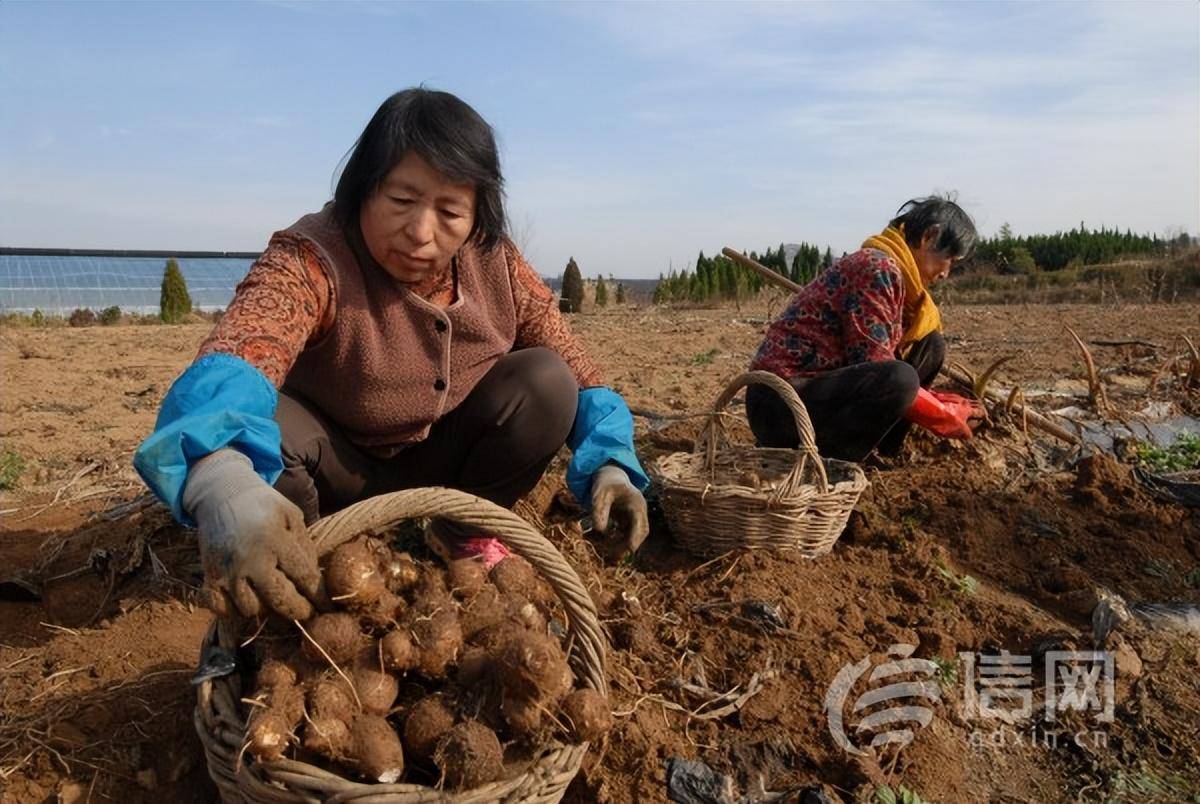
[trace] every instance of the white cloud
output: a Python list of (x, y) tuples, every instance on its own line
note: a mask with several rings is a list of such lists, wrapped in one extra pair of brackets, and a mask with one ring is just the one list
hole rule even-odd
[[(1084, 221), (1152, 231), (1179, 224), (1194, 232), (1200, 215), (1200, 7), (1193, 3), (688, 3), (488, 5), (489, 21), (523, 20), (539, 38), (560, 31), (564, 41), (585, 48), (571, 74), (545, 55), (540, 40), (496, 37), (496, 71), (476, 77), (505, 147), (508, 188), (516, 220), (535, 222), (531, 259), (549, 274), (574, 255), (589, 274), (650, 275), (725, 245), (753, 248), (803, 239), (849, 250), (878, 228), (902, 200), (937, 189), (955, 189), (986, 233), (1008, 220), (1018, 232), (1052, 231)], [(253, 86), (197, 108), (172, 106), (158, 93), (184, 86), (205, 90), (240, 53), (236, 42), (186, 41), (156, 70), (160, 55), (150, 49), (127, 54), (122, 70), (147, 79), (129, 90), (141, 105), (126, 119), (109, 114), (83, 128), (54, 127), (52, 117), (25, 116), (0, 131), (0, 241), (17, 244), (244, 249), (261, 247), (268, 234), (328, 198), (330, 172), (361, 120), (346, 121), (345, 86), (310, 85), (314, 107), (299, 107)], [(471, 24), (476, 7), (463, 4), (273, 3), (281, 25), (324, 30), (328, 16), (347, 26), (375, 26), (368, 13), (403, 14), (417, 25)], [(524, 118), (532, 96), (549, 105), (575, 102), (554, 92), (598, 98), (581, 111), (605, 133), (599, 137), (574, 116)], [(91, 163), (68, 164), (86, 130), (108, 144)], [(41, 98), (54, 98), (54, 73), (29, 70)], [(417, 79), (456, 74), (439, 63), (414, 72)], [(79, 51), (73, 70), (86, 70), (91, 51)], [(350, 51), (346, 70), (371, 59)]]
[[(685, 162), (708, 181), (707, 192), (697, 193), (686, 172), (675, 182), (687, 187), (654, 212), (654, 237), (643, 236), (635, 219), (610, 238), (668, 255), (733, 242), (755, 247), (803, 237), (850, 249), (881, 225), (903, 199), (938, 189), (955, 189), (986, 233), (1010, 220), (1018, 232), (1050, 231), (1086, 222), (1153, 231), (1180, 224), (1194, 231), (1200, 212), (1200, 10), (1192, 3), (792, 4), (695, 3), (638, 5), (575, 4), (567, 12), (604, 32), (628, 56), (647, 66), (630, 90), (629, 120), (664, 149), (663, 170), (683, 171)], [(596, 251), (619, 263), (629, 262), (594, 237)], [(570, 237), (588, 239), (587, 232), (571, 229)]]

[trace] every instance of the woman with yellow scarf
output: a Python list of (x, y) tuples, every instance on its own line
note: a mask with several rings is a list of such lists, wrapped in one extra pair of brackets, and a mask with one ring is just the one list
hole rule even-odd
[[(971, 218), (954, 201), (936, 196), (905, 202), (883, 232), (867, 239), (860, 250), (841, 258), (795, 295), (782, 315), (771, 324), (750, 366), (754, 370), (768, 370), (793, 384), (810, 414), (822, 455), (859, 462), (874, 449), (894, 455), (913, 422), (945, 437), (971, 438), (970, 420), (980, 413), (974, 404), (958, 396), (928, 390), (945, 360), (945, 347), (939, 312), (927, 288), (947, 275), (952, 265), (972, 253), (977, 235)], [(795, 447), (799, 440), (791, 415), (776, 393), (762, 386), (752, 386), (747, 393), (747, 417), (760, 446)]]

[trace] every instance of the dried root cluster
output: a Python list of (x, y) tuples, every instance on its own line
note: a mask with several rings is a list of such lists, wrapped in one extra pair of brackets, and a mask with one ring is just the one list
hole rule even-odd
[(522, 762), (555, 740), (582, 742), (600, 738), (612, 724), (607, 700), (591, 688), (577, 687), (562, 646), (548, 625), (558, 601), (524, 558), (506, 557), (488, 573), (477, 559), (456, 560), (447, 567), (422, 563), (362, 536), (335, 549), (325, 563), (326, 588), (339, 610), (314, 616), (295, 637), (276, 641), (256, 672), (245, 749), (261, 761), (286, 757), (329, 763), (369, 781), (435, 783), (454, 789), (472, 788), (520, 772)]

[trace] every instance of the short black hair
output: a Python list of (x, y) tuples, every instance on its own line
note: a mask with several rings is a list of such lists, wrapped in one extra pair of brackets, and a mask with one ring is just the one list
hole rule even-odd
[(436, 170), (453, 181), (472, 184), (476, 192), (474, 225), (470, 235), (486, 252), (501, 243), (507, 230), (502, 177), (498, 152), (492, 128), (473, 108), (453, 94), (422, 87), (404, 89), (392, 95), (381, 104), (357, 140), (338, 179), (334, 195), (334, 214), (344, 226), (356, 222), (363, 203), (378, 190), (386, 176), (409, 151), (415, 151)]
[(897, 211), (897, 216), (890, 221), (889, 226), (898, 228), (902, 226), (907, 244), (914, 248), (920, 245), (927, 231), (936, 227), (937, 237), (933, 249), (940, 254), (955, 260), (961, 260), (970, 256), (974, 250), (978, 235), (972, 219), (951, 197), (933, 195), (924, 198), (912, 199), (904, 203)]

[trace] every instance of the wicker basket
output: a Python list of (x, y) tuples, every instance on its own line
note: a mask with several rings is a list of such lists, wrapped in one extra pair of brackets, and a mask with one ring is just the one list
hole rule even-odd
[[(581, 765), (588, 744), (550, 746), (522, 775), (465, 791), (450, 792), (414, 784), (380, 784), (355, 782), (333, 772), (299, 761), (258, 762), (241, 753), (247, 723), (238, 704), (241, 693), (238, 673), (201, 683), (193, 721), (205, 751), (208, 769), (226, 804), (249, 802), (354, 802), (358, 804), (416, 804), (420, 802), (454, 802), (458, 804), (489, 802), (558, 802)], [(569, 660), (578, 679), (606, 695), (605, 644), (592, 601), (573, 569), (545, 538), (514, 513), (464, 492), (440, 488), (426, 488), (395, 492), (368, 499), (316, 523), (309, 531), (322, 555), (362, 532), (378, 531), (403, 520), (428, 517), (442, 518), (494, 535), (529, 562), (550, 583), (564, 606), (568, 628)], [(231, 651), (240, 639), (238, 623), (221, 618), (214, 623), (202, 644), (202, 652), (215, 640)]]
[[(811, 421), (793, 386), (770, 372), (752, 371), (736, 377), (719, 396), (693, 453), (676, 453), (661, 457), (651, 465), (651, 473), (659, 487), (662, 506), (675, 539), (690, 552), (703, 557), (713, 557), (734, 550), (759, 549), (794, 549), (811, 558), (829, 551), (842, 532), (850, 514), (869, 482), (857, 464), (819, 457)], [(740, 389), (751, 384), (767, 385), (781, 396), (794, 416), (800, 439), (800, 449), (724, 447), (726, 406)]]

